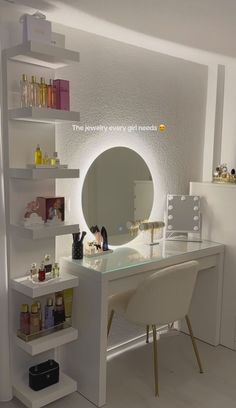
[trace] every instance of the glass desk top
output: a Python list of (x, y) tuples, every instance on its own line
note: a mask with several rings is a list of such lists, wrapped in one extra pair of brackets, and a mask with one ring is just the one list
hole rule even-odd
[(152, 263), (172, 257), (180, 256), (184, 254), (190, 254), (196, 251), (204, 252), (210, 250), (215, 250), (215, 253), (223, 251), (224, 245), (208, 241), (196, 242), (166, 241), (162, 241), (157, 245), (152, 246), (145, 244), (131, 244), (117, 248), (114, 252), (90, 258), (84, 256), (83, 260), (74, 260), (70, 257), (66, 258), (65, 259), (73, 264), (86, 268), (94, 270), (103, 274), (111, 272)]

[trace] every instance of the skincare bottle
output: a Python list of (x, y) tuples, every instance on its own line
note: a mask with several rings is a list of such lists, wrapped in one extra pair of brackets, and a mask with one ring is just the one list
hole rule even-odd
[(47, 107), (47, 85), (45, 84), (45, 80), (42, 76), (40, 79), (39, 89), (40, 101), (40, 105), (38, 106), (45, 108)]
[(58, 278), (60, 275), (60, 268), (59, 263), (55, 262), (52, 269), (52, 274), (53, 278)]
[(44, 264), (45, 272), (47, 273), (51, 273), (52, 271), (52, 264), (50, 260), (50, 258), (51, 258), (49, 254), (46, 254), (44, 258)]
[(43, 164), (48, 165), (50, 164), (50, 159), (46, 151), (43, 158)]
[(42, 312), (41, 305), (40, 301), (36, 301), (35, 304), (36, 304), (38, 308), (39, 318), (40, 326), (40, 330), (42, 330)]
[(55, 152), (54, 151), (53, 156), (51, 159), (51, 165), (57, 167), (60, 165), (60, 159), (58, 158), (58, 154), (59, 153)]
[(36, 165), (41, 165), (42, 163), (42, 152), (40, 148), (39, 144), (38, 144), (34, 153), (34, 161)]
[(38, 311), (38, 308), (37, 304), (32, 304), (31, 308), (30, 319), (30, 334), (34, 334), (39, 332), (40, 330), (40, 315)]
[(38, 281), (42, 282), (43, 281), (46, 279), (46, 274), (45, 270), (44, 263), (42, 262), (38, 272)]
[(54, 316), (54, 324), (57, 325), (58, 325), (64, 322), (65, 320), (65, 312), (64, 307), (63, 296), (61, 295), (56, 295), (55, 305)]
[(55, 101), (56, 95), (55, 90), (55, 86), (53, 86), (53, 81), (51, 78), (48, 86), (47, 84), (47, 107), (50, 108), (56, 108), (56, 99)]
[(30, 106), (29, 105), (29, 84), (27, 78), (27, 77), (24, 73), (20, 82), (20, 92), (21, 106), (22, 108)]
[(39, 106), (39, 85), (36, 81), (36, 77), (34, 76), (32, 76), (31, 79), (31, 81), (29, 85), (29, 105), (35, 107)]
[(24, 335), (29, 335), (30, 333), (30, 317), (29, 308), (28, 304), (23, 304), (21, 305), (20, 314), (20, 329), (21, 333), (26, 334)]
[(36, 263), (32, 263), (31, 265), (30, 274), (31, 279), (33, 282), (37, 282), (38, 280), (38, 274), (37, 265)]
[(54, 326), (54, 311), (53, 300), (52, 298), (48, 298), (47, 301), (47, 303), (45, 307), (45, 326), (44, 324), (45, 329), (48, 329)]
[(64, 290), (63, 291), (64, 304), (65, 312), (65, 320), (70, 323), (71, 323), (72, 315), (72, 311), (73, 293), (73, 288), (69, 288)]

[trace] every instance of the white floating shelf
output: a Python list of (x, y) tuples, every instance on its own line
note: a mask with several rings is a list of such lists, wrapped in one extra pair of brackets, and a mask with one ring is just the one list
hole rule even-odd
[(14, 120), (27, 121), (34, 122), (53, 123), (76, 122), (80, 121), (80, 114), (79, 112), (45, 108), (33, 107), (28, 107), (24, 108), (9, 109), (8, 114), (9, 119)]
[(79, 224), (61, 224), (63, 225), (47, 226), (45, 225), (33, 228), (27, 228), (22, 225), (10, 225), (11, 232), (22, 238), (37, 240), (35, 239), (51, 238), (57, 236), (71, 234), (79, 231)]
[(44, 389), (39, 391), (35, 391), (30, 388), (28, 384), (28, 374), (21, 378), (21, 377), (16, 378), (13, 382), (13, 392), (14, 396), (18, 398), (23, 404), (29, 408), (39, 408), (70, 394), (77, 391), (77, 383), (72, 379), (66, 375), (62, 372), (60, 372), (60, 379), (59, 383), (50, 386)]
[(70, 327), (69, 328), (63, 329), (53, 333), (49, 334), (37, 339), (27, 342), (23, 340), (16, 336), (16, 344), (22, 349), (30, 355), (34, 356), (38, 354), (55, 348), (73, 341), (78, 338), (78, 330), (74, 328)]
[(80, 173), (79, 169), (72, 169), (54, 168), (50, 169), (42, 168), (43, 169), (35, 168), (30, 169), (24, 168), (12, 168), (9, 170), (10, 176), (11, 178), (22, 179), (30, 179), (34, 180), (49, 179), (71, 178), (79, 178)]
[(53, 46), (49, 44), (32, 41), (27, 41), (27, 42), (20, 44), (17, 46), (4, 50), (6, 58), (17, 61), (41, 66), (50, 68), (55, 69), (65, 66), (72, 62), (79, 62), (80, 58), (80, 54), (78, 52), (57, 47)]
[(38, 282), (34, 283), (28, 276), (12, 279), (11, 280), (11, 288), (31, 298), (35, 298), (46, 295), (56, 292), (61, 291), (68, 288), (73, 288), (78, 286), (78, 277), (70, 274), (62, 273), (60, 277), (42, 282)]

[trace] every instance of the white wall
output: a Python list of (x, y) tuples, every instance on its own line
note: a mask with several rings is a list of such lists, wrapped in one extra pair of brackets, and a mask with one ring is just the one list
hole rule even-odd
[[(153, 175), (155, 194), (152, 218), (162, 219), (166, 192), (187, 193), (189, 180), (201, 180), (202, 175), (207, 81), (207, 67), (149, 51), (115, 41), (72, 29), (66, 29), (67, 48), (78, 49), (81, 53), (81, 63), (77, 66), (61, 70), (60, 77), (70, 78), (72, 108), (81, 110), (81, 124), (98, 125), (111, 125), (154, 124), (167, 123), (167, 132), (162, 134), (158, 132), (122, 133), (98, 133), (73, 132), (71, 125), (57, 126), (57, 148), (63, 162), (67, 162), (73, 167), (80, 167), (81, 177), (79, 181), (57, 183), (58, 193), (65, 192), (70, 199), (71, 216), (79, 221), (84, 227), (80, 195), (84, 176), (90, 164), (99, 153), (112, 146), (126, 146), (134, 149), (147, 161)], [(65, 238), (59, 238), (65, 250)], [(67, 237), (67, 242), (72, 240)]]

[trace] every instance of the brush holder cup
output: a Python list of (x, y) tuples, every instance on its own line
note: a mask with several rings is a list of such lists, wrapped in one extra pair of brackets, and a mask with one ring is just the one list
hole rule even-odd
[(72, 245), (72, 259), (83, 259), (83, 243), (78, 242), (74, 242)]

